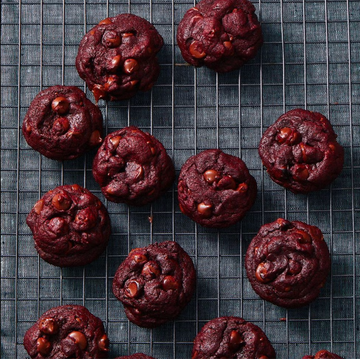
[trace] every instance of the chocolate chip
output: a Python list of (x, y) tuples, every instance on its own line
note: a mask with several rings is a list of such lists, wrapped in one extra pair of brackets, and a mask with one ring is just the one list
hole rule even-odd
[(130, 298), (135, 298), (139, 295), (140, 291), (139, 283), (138, 282), (134, 280), (135, 281), (131, 281), (127, 286), (125, 290), (125, 295)]
[(168, 291), (169, 290), (175, 290), (179, 288), (179, 284), (173, 276), (167, 276), (163, 279), (162, 284), (162, 286), (164, 290)]
[(263, 262), (259, 264), (256, 270), (255, 275), (256, 279), (261, 283), (267, 283), (271, 281), (271, 277), (267, 277), (268, 271), (268, 265), (267, 265)]
[(99, 84), (95, 84), (93, 87), (92, 92), (94, 96), (96, 103), (97, 103), (99, 99), (106, 98), (107, 94), (103, 85)]
[(236, 191), (241, 192), (239, 193), (243, 193), (247, 192), (248, 189), (248, 185), (245, 183), (240, 183), (237, 188)]
[(109, 347), (108, 349), (110, 342), (109, 344), (109, 340), (106, 334), (104, 334), (100, 339), (98, 343), (99, 347), (100, 350), (105, 351), (109, 351)]
[(302, 230), (296, 230), (294, 233), (300, 236), (299, 241), (301, 243), (311, 243), (312, 241), (311, 236), (309, 234)]
[(238, 331), (234, 330), (232, 330), (230, 334), (229, 345), (232, 351), (236, 351), (244, 342), (244, 340), (242, 336)]
[(122, 57), (121, 55), (117, 55), (113, 57), (110, 62), (109, 66), (109, 70), (114, 71), (119, 67), (121, 62)]
[(195, 58), (200, 59), (204, 58), (206, 55), (206, 54), (203, 49), (202, 46), (201, 42), (197, 41), (192, 41), (189, 47), (189, 51), (191, 55)]
[(39, 324), (39, 330), (44, 333), (47, 334), (51, 335), (57, 333), (59, 328), (57, 322), (52, 318), (45, 318), (41, 320)]
[(47, 356), (51, 351), (52, 347), (51, 343), (45, 338), (41, 337), (39, 337), (36, 342), (37, 352), (43, 356)]
[(68, 335), (78, 346), (81, 350), (84, 350), (87, 346), (87, 340), (85, 336), (82, 332), (77, 331), (73, 331)]
[(56, 134), (61, 135), (65, 133), (69, 130), (70, 126), (68, 119), (63, 117), (60, 117), (56, 119), (53, 124), (52, 129)]
[(209, 169), (211, 170), (208, 170), (203, 174), (204, 178), (207, 183), (212, 184), (212, 183), (220, 178), (220, 176), (219, 172), (213, 169)]
[(49, 229), (55, 234), (59, 237), (60, 236), (62, 236), (68, 233), (69, 232), (69, 228), (68, 224), (64, 218), (60, 217), (53, 217), (49, 222)]
[(70, 107), (70, 105), (66, 97), (57, 97), (52, 101), (51, 106), (53, 111), (58, 113), (58, 114), (62, 115), (68, 112)]
[(146, 255), (138, 253), (135, 253), (131, 256), (133, 261), (137, 264), (142, 264), (146, 263), (148, 259)]
[(212, 206), (211, 204), (207, 204), (203, 202), (199, 204), (198, 203), (197, 209), (198, 213), (204, 217), (209, 218), (207, 217), (211, 217), (212, 213)]
[(286, 229), (290, 228), (291, 224), (290, 222), (282, 218), (278, 218), (276, 221), (278, 225), (279, 225), (281, 230), (288, 230)]
[(100, 132), (101, 131), (96, 130), (94, 131), (93, 131), (90, 137), (90, 138), (89, 142), (91, 146), (95, 146), (101, 143), (102, 142), (102, 138)]
[(75, 217), (74, 223), (78, 228), (75, 229), (79, 229), (83, 231), (88, 230), (96, 226), (98, 218), (97, 217), (93, 211), (88, 207), (80, 210), (78, 212)]
[(226, 50), (230, 52), (231, 53), (235, 52), (234, 51), (234, 49), (232, 43), (229, 41), (225, 41), (223, 44)]
[(295, 130), (288, 127), (283, 127), (285, 128), (281, 128), (276, 138), (277, 140), (280, 144), (285, 143), (292, 145), (299, 143), (301, 140), (301, 135)]
[(107, 25), (112, 23), (111, 19), (110, 18), (106, 18), (104, 19), (97, 24), (99, 25)]
[(103, 45), (109, 48), (111, 48), (118, 47), (121, 43), (121, 37), (114, 31), (106, 31), (103, 35), (102, 41)]
[(33, 207), (36, 214), (40, 214), (43, 208), (44, 204), (44, 200), (42, 199), (41, 199), (35, 203), (34, 207)]
[(125, 60), (123, 67), (125, 73), (130, 74), (131, 74), (138, 70), (139, 68), (139, 66), (138, 62), (134, 59), (130, 58), (130, 59)]
[(235, 190), (237, 187), (236, 181), (230, 176), (223, 176), (219, 181), (217, 185), (217, 187), (224, 190), (231, 189)]
[(154, 278), (159, 276), (161, 272), (160, 269), (159, 265), (154, 261), (150, 261), (144, 265), (141, 274), (147, 279), (149, 279)]
[(121, 136), (113, 136), (115, 137), (111, 137), (109, 140), (113, 146), (114, 151), (118, 146), (121, 139)]
[(61, 210), (66, 210), (70, 208), (72, 203), (71, 200), (66, 194), (62, 193), (59, 193), (55, 195), (52, 200), (52, 204), (56, 209)]
[(122, 37), (126, 38), (134, 36), (134, 33), (130, 32), (126, 32), (128, 33), (124, 33), (123, 32)]

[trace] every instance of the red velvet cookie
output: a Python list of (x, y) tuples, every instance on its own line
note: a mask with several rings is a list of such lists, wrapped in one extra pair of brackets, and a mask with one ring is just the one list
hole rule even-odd
[(194, 66), (206, 66), (218, 72), (228, 72), (237, 69), (254, 57), (261, 46), (263, 42), (261, 27), (255, 13), (255, 8), (251, 2), (247, 0), (202, 0), (197, 5), (186, 12), (178, 27), (177, 34), (177, 42), (183, 57), (188, 63)]
[(79, 74), (93, 93), (96, 101), (100, 99), (111, 100), (123, 100), (131, 98), (139, 91), (147, 91), (151, 89), (158, 77), (160, 69), (156, 55), (163, 46), (163, 39), (153, 25), (143, 18), (130, 14), (122, 14), (104, 19), (84, 36), (80, 43), (76, 60), (76, 67)]
[(273, 181), (295, 193), (305, 193), (322, 189), (330, 184), (340, 173), (343, 167), (344, 159), (344, 152), (343, 148), (336, 140), (336, 135), (329, 121), (322, 114), (301, 109), (294, 109), (284, 114), (271, 126), (266, 131), (263, 135), (259, 147), (259, 154), (268, 173)]
[(116, 271), (113, 282), (113, 291), (115, 296), (123, 303), (128, 319), (138, 326), (151, 328), (158, 326), (168, 321), (175, 319), (190, 301), (195, 289), (196, 274), (192, 260), (188, 255), (176, 242), (170, 241), (159, 243), (155, 243), (143, 248), (139, 248), (133, 249), (125, 260)]
[(250, 174), (244, 162), (239, 158), (225, 153), (220, 150), (214, 149), (209, 149), (189, 158), (182, 167), (178, 181), (178, 198), (181, 211), (188, 216), (194, 221), (205, 227), (222, 228), (227, 227), (234, 224), (244, 217), (246, 213), (252, 206), (256, 198), (257, 190), (257, 185), (255, 180)]
[(85, 307), (77, 305), (63, 305), (51, 309), (45, 312), (32, 327), (28, 329), (24, 337), (24, 346), (29, 355), (34, 359), (65, 359), (69, 358), (84, 359), (91, 359), (108, 358), (107, 354), (109, 345), (109, 339), (105, 333), (102, 321), (88, 311)]
[(60, 186), (48, 192), (36, 203), (27, 217), (26, 221), (33, 234), (35, 242), (35, 246), (41, 258), (54, 265), (62, 267), (86, 265), (99, 257), (106, 247), (108, 242), (111, 231), (110, 220), (107, 210), (98, 198), (89, 191), (76, 184), (72, 185), (68, 185)]
[(45, 89), (38, 94), (31, 103), (23, 122), (22, 129), (23, 134), (28, 144), (34, 149), (49, 158), (57, 160), (66, 160), (73, 159), (80, 156), (92, 148), (100, 144), (102, 140), (103, 118), (100, 109), (87, 99), (85, 93), (76, 87), (70, 86), (62, 86), (58, 85)]
[(263, 331), (257, 326), (238, 317), (219, 317), (208, 322), (201, 330), (195, 338), (192, 354), (192, 359), (271, 359), (275, 359), (276, 355), (274, 349)]
[(125, 203), (136, 206), (142, 206), (155, 200), (169, 189), (175, 178), (175, 170), (171, 159), (167, 154), (165, 149), (161, 143), (153, 136), (140, 130), (134, 126), (130, 126), (109, 134), (105, 139), (102, 145), (99, 149), (93, 161), (93, 175), (96, 181), (100, 186), (103, 194), (109, 201)]
[(331, 353), (326, 350), (321, 350), (315, 354), (315, 356), (308, 355), (303, 357), (302, 359), (343, 359), (343, 358), (333, 353)]
[(330, 270), (330, 259), (328, 247), (319, 228), (297, 221), (290, 222), (284, 219), (280, 218), (274, 222), (263, 225), (248, 247), (245, 260), (247, 275), (254, 290), (260, 297), (281, 307), (293, 308), (303, 306), (308, 304), (317, 298), (325, 282)]

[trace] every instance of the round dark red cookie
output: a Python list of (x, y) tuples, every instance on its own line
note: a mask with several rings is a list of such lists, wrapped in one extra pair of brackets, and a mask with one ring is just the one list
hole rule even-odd
[(234, 224), (244, 217), (246, 213), (252, 206), (256, 198), (257, 190), (257, 185), (255, 180), (250, 174), (245, 164), (240, 158), (227, 154), (217, 149), (209, 149), (189, 158), (182, 167), (180, 173), (178, 181), (178, 195), (179, 205), (182, 212), (196, 222), (205, 227), (223, 228)]
[(66, 160), (73, 159), (80, 156), (92, 148), (100, 144), (102, 140), (103, 118), (100, 109), (87, 99), (85, 93), (76, 87), (70, 86), (62, 86), (58, 85), (45, 89), (38, 94), (31, 103), (24, 119), (22, 127), (23, 134), (28, 144), (34, 149), (49, 158), (57, 160)]
[(163, 39), (153, 25), (143, 18), (130, 14), (122, 14), (104, 19), (84, 36), (80, 43), (76, 60), (76, 67), (79, 74), (93, 93), (96, 101), (100, 99), (111, 100), (123, 100), (131, 98), (139, 91), (147, 91), (151, 89), (158, 77), (160, 70), (156, 55), (163, 46)]
[(135, 353), (135, 354), (127, 356), (123, 356), (115, 358), (116, 359), (154, 359), (154, 358), (149, 356), (142, 353)]
[(343, 358), (333, 353), (331, 353), (326, 350), (321, 350), (315, 354), (315, 356), (308, 355), (303, 357), (302, 359), (343, 359)]
[(260, 297), (281, 307), (292, 308), (303, 306), (308, 304), (317, 298), (325, 282), (330, 270), (330, 257), (327, 245), (319, 228), (297, 221), (291, 222), (280, 218), (274, 222), (263, 225), (256, 236), (252, 240), (247, 250), (245, 264), (248, 278), (254, 290)]
[(340, 173), (343, 167), (344, 159), (344, 152), (343, 148), (336, 140), (337, 136), (334, 131), (329, 121), (322, 114), (301, 109), (294, 109), (284, 114), (271, 126), (266, 131), (263, 135), (259, 147), (259, 153), (263, 163), (266, 168), (268, 173), (273, 181), (295, 193), (305, 193), (322, 189), (330, 184)]
[(177, 34), (177, 42), (183, 57), (190, 64), (198, 67), (204, 65), (218, 72), (228, 72), (237, 69), (254, 57), (261, 46), (263, 42), (262, 31), (255, 12), (255, 8), (251, 2), (247, 0), (202, 0), (197, 5), (186, 12), (178, 27)]
[(125, 260), (116, 271), (113, 282), (113, 293), (124, 305), (125, 312), (129, 320), (140, 327), (156, 327), (168, 321), (175, 319), (190, 301), (195, 290), (196, 274), (192, 260), (178, 243), (171, 241), (159, 243), (155, 243), (143, 248), (139, 248), (133, 249)]
[(153, 136), (140, 130), (140, 129), (134, 126), (130, 126), (109, 134), (105, 139), (102, 145), (99, 149), (93, 161), (93, 174), (95, 181), (99, 184), (104, 195), (109, 201), (125, 203), (136, 206), (142, 206), (155, 200), (169, 189), (175, 178), (175, 171), (174, 166), (163, 145)]
[(72, 185), (68, 185), (60, 186), (46, 193), (34, 206), (27, 217), (26, 221), (33, 234), (35, 242), (35, 246), (41, 258), (54, 265), (62, 267), (75, 266), (81, 266), (89, 263), (98, 258), (105, 249), (107, 245), (111, 231), (110, 219), (106, 209), (99, 199), (88, 190), (76, 184)]
[(109, 339), (105, 333), (102, 321), (97, 317), (90, 313), (85, 307), (77, 305), (63, 305), (51, 309), (42, 314), (35, 324), (26, 331), (24, 338), (24, 346), (29, 355), (34, 359), (64, 359), (68, 358), (89, 359), (108, 358)]
[(204, 326), (195, 338), (192, 354), (192, 359), (257, 359), (275, 359), (276, 355), (274, 349), (263, 331), (257, 326), (238, 317), (228, 316), (213, 319)]

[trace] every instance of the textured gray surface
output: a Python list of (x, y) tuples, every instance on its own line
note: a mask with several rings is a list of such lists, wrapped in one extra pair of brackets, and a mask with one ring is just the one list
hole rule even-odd
[[(359, 315), (360, 189), (360, 119), (360, 14), (358, 1), (266, 1), (254, 2), (262, 24), (265, 42), (257, 58), (237, 72), (220, 75), (206, 69), (195, 69), (184, 64), (174, 39), (177, 25), (186, 10), (194, 5), (192, 1), (79, 1), (71, 0), (17, 1), (1, 0), (1, 170), (1, 359), (26, 358), (22, 342), (25, 331), (47, 308), (66, 303), (82, 304), (104, 321), (111, 341), (111, 356), (143, 351), (159, 359), (190, 358), (193, 338), (205, 322), (219, 315), (238, 315), (257, 324), (265, 331), (275, 347), (278, 359), (297, 359), (323, 348), (336, 352), (347, 359), (357, 358), (360, 351)], [(163, 37), (166, 44), (160, 54), (161, 75), (151, 93), (139, 94), (129, 102), (99, 103), (105, 118), (107, 133), (132, 123), (152, 133), (164, 144), (174, 161), (177, 171), (189, 156), (204, 149), (218, 147), (229, 153), (241, 156), (258, 182), (259, 190), (256, 204), (240, 224), (219, 232), (198, 227), (178, 211), (175, 187), (152, 206), (137, 209), (107, 202), (112, 221), (113, 234), (107, 251), (100, 259), (85, 268), (59, 269), (48, 264), (38, 258), (25, 218), (35, 201), (47, 191), (61, 184), (80, 183), (102, 198), (91, 172), (92, 153), (71, 162), (60, 163), (44, 158), (27, 146), (19, 129), (30, 102), (41, 89), (56, 84), (76, 85), (84, 90), (84, 84), (77, 74), (74, 64), (78, 44), (85, 32), (102, 19), (123, 12), (130, 12), (152, 21)], [(287, 311), (260, 300), (251, 289), (244, 272), (243, 259), (248, 243), (263, 223), (272, 221), (280, 216), (300, 220), (316, 225), (323, 231), (332, 255), (332, 273), (319, 299), (308, 308)], [(193, 258), (199, 274), (196, 296), (177, 321), (153, 330), (142, 329), (128, 323), (121, 306), (111, 292), (111, 281), (117, 267), (131, 248), (169, 239), (177, 240)], [(345, 169), (330, 188), (306, 196), (293, 194), (272, 183), (263, 169), (257, 151), (258, 142), (264, 130), (284, 112), (296, 106), (321, 112), (329, 118), (345, 151)]]

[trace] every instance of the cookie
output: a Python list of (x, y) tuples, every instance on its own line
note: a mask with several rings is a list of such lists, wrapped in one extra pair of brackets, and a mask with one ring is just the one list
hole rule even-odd
[(85, 265), (98, 258), (105, 249), (107, 245), (111, 231), (110, 219), (107, 210), (98, 198), (89, 191), (76, 184), (72, 185), (68, 185), (60, 186), (46, 193), (34, 206), (27, 217), (26, 221), (33, 234), (35, 243), (35, 247), (42, 259), (54, 265), (62, 267), (79, 266)]
[(87, 99), (85, 93), (76, 87), (70, 86), (62, 86), (58, 85), (45, 89), (38, 94), (31, 103), (24, 119), (22, 127), (22, 131), (26, 141), (32, 148), (48, 158), (56, 160), (68, 160), (76, 158), (93, 148), (97, 146), (102, 142), (103, 118), (100, 109)]
[(203, 0), (186, 12), (178, 27), (177, 34), (177, 42), (182, 54), (183, 58), (190, 64), (197, 67), (206, 66), (220, 73), (235, 70), (239, 68), (254, 57), (261, 46), (263, 42), (262, 32), (260, 24), (255, 13), (255, 8), (251, 2), (247, 0)]
[(192, 359), (227, 359), (273, 359), (276, 357), (274, 349), (263, 331), (257, 326), (238, 317), (228, 316), (224, 316), (212, 320), (205, 324), (194, 340), (194, 344), (192, 354)]
[(111, 100), (125, 100), (131, 98), (139, 91), (147, 91), (152, 88), (158, 77), (160, 70), (156, 55), (163, 46), (163, 39), (153, 25), (143, 18), (130, 14), (121, 14), (104, 19), (84, 36), (80, 43), (76, 60), (76, 67), (80, 77), (85, 81), (89, 89), (93, 92), (96, 102), (100, 99)]
[(123, 356), (115, 358), (116, 359), (154, 359), (154, 358), (144, 354), (140, 353), (135, 353), (135, 354), (127, 356)]
[(245, 264), (248, 278), (255, 292), (262, 298), (281, 307), (293, 308), (307, 305), (318, 297), (321, 289), (324, 285), (330, 270), (330, 259), (328, 247), (319, 228), (297, 221), (291, 222), (280, 218), (274, 222), (263, 225), (256, 236), (252, 240), (247, 250)]
[(260, 142), (259, 149), (259, 154), (268, 173), (273, 181), (295, 193), (306, 193), (322, 189), (335, 180), (342, 170), (344, 161), (344, 149), (336, 140), (337, 136), (334, 131), (329, 121), (322, 114), (301, 109), (294, 109), (284, 114), (271, 126), (265, 131)]
[(105, 139), (102, 145), (99, 149), (93, 161), (93, 175), (95, 180), (100, 186), (103, 194), (109, 201), (125, 203), (129, 205), (140, 206), (153, 202), (170, 188), (175, 178), (175, 170), (171, 158), (168, 156), (164, 147), (155, 137), (142, 131), (134, 126), (130, 126), (109, 134)]
[(308, 355), (303, 357), (303, 359), (343, 359), (343, 358), (333, 353), (331, 353), (326, 350), (321, 350), (315, 354), (315, 356)]
[(63, 359), (67, 358), (88, 359), (108, 358), (107, 354), (109, 345), (109, 339), (105, 333), (102, 321), (88, 311), (85, 307), (78, 305), (64, 305), (50, 309), (43, 314), (32, 327), (28, 329), (24, 337), (24, 346), (29, 355), (34, 359)]
[(133, 249), (125, 260), (119, 267), (116, 272), (113, 281), (113, 292), (117, 299), (123, 303), (126, 315), (131, 322), (141, 327), (153, 328), (176, 318), (190, 301), (195, 290), (196, 274), (192, 260), (178, 243), (171, 241), (167, 241), (160, 243), (155, 243), (143, 248), (139, 248)]
[(189, 158), (182, 167), (180, 173), (178, 181), (178, 195), (179, 205), (182, 212), (196, 222), (205, 227), (222, 228), (232, 225), (242, 219), (252, 206), (256, 198), (257, 190), (257, 185), (255, 180), (250, 174), (245, 164), (240, 158), (227, 154), (217, 149), (209, 149)]

